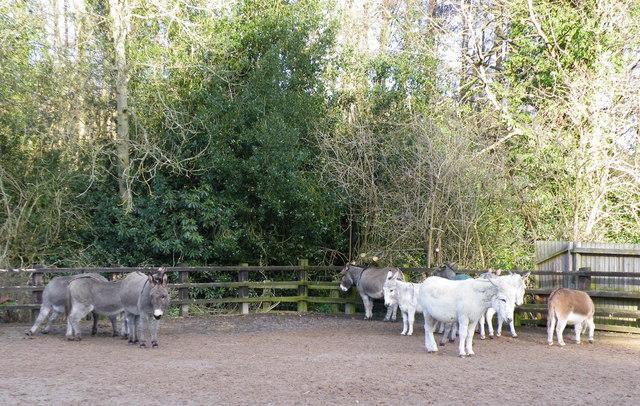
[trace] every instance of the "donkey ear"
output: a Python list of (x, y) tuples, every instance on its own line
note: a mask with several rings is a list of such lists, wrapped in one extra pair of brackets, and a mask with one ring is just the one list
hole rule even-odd
[(529, 272), (531, 271), (527, 272), (523, 275), (522, 274), (522, 279), (526, 279), (530, 276), (531, 272)]
[(151, 284), (152, 287), (156, 285), (156, 282), (153, 276), (154, 275), (149, 274), (148, 276), (147, 274), (148, 279)]
[(393, 279), (394, 275), (392, 271), (388, 271), (387, 276), (387, 278), (385, 279), (389, 280)]
[(164, 270), (163, 268), (162, 281), (162, 286), (165, 287), (167, 286), (168, 281), (168, 277), (165, 273), (164, 275)]

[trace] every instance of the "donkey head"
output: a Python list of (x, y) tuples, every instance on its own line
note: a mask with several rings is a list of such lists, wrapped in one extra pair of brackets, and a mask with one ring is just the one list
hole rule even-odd
[(514, 311), (518, 289), (512, 280), (503, 279), (502, 277), (491, 277), (487, 279), (493, 286), (497, 288), (497, 292), (491, 297), (491, 306), (505, 322), (510, 323), (513, 319)]
[(399, 274), (398, 272), (389, 271), (383, 286), (383, 290), (385, 305), (387, 307), (398, 303), (398, 298), (396, 293), (397, 289), (397, 282)]
[(350, 263), (346, 264), (344, 268), (340, 272), (341, 279), (340, 288), (346, 293), (354, 284), (356, 282), (354, 278), (353, 271), (356, 267), (355, 266), (355, 260)]
[(455, 271), (457, 270), (457, 264), (455, 263), (445, 263), (434, 269), (433, 276), (437, 276), (442, 277), (448, 279), (454, 279), (456, 275)]
[(527, 278), (531, 275), (529, 271), (522, 276), (515, 274), (510, 274), (511, 279), (512, 278), (514, 286), (516, 287), (516, 297), (515, 304), (519, 306), (523, 304), (526, 286), (525, 281), (529, 279)]
[(160, 268), (157, 273), (148, 276), (151, 287), (149, 294), (154, 311), (153, 312), (154, 319), (160, 319), (164, 313), (169, 302), (169, 296), (167, 288), (167, 276), (164, 268)]

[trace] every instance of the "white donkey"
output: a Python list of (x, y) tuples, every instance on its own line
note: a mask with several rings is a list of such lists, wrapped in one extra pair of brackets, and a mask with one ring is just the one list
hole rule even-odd
[(459, 337), (459, 357), (474, 355), (473, 348), (473, 335), (479, 320), (489, 307), (493, 307), (503, 320), (510, 322), (513, 318), (516, 295), (516, 289), (512, 282), (500, 278), (478, 279), (471, 279), (460, 281), (454, 281), (438, 277), (428, 277), (420, 286), (418, 297), (418, 303), (422, 306), (425, 323), (425, 347), (428, 352), (437, 352), (438, 348), (433, 335), (434, 329), (438, 321), (449, 323), (457, 322)]
[(595, 325), (593, 319), (595, 312), (595, 307), (593, 301), (587, 293), (575, 290), (561, 288), (553, 291), (550, 295), (548, 301), (547, 331), (548, 337), (548, 344), (553, 346), (553, 338), (554, 328), (557, 335), (557, 341), (560, 346), (565, 346), (563, 338), (563, 332), (567, 324), (571, 324), (575, 325), (575, 339), (577, 344), (581, 343), (580, 335), (589, 327), (588, 341), (592, 343), (594, 339), (594, 333)]
[[(529, 277), (530, 273), (529, 271), (520, 278), (514, 278), (510, 276), (514, 273), (509, 272), (509, 275), (501, 276), (509, 278), (517, 289), (516, 296), (515, 305), (519, 306), (523, 304), (526, 287), (524, 281)], [(480, 337), (481, 339), (485, 339), (485, 335), (484, 320), (486, 320), (489, 338), (493, 338), (494, 334), (493, 321), (493, 317), (496, 312), (493, 308), (489, 308), (479, 323)], [(489, 278), (493, 275), (500, 275), (501, 271), (499, 270), (494, 273), (491, 271), (486, 272), (478, 276), (478, 278)], [(502, 318), (498, 317), (498, 321), (497, 328), (495, 332), (496, 336), (500, 337), (501, 335), (503, 321)], [(515, 330), (514, 321), (513, 319), (509, 324), (510, 331), (513, 338), (517, 338), (517, 334)]]
[(422, 313), (422, 309), (417, 300), (418, 292), (420, 284), (413, 283), (404, 281), (401, 273), (390, 271), (387, 274), (386, 280), (383, 286), (384, 299), (386, 307), (397, 306), (401, 309), (403, 320), (403, 329), (400, 335), (412, 335), (415, 313), (417, 311)]

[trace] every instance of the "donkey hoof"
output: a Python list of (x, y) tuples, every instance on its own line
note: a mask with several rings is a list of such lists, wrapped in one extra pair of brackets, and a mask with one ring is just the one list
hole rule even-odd
[(157, 342), (153, 342), (152, 344), (152, 348), (154, 349), (158, 349), (159, 347)]
[(144, 349), (146, 349), (146, 345), (145, 343), (141, 343), (139, 347), (139, 348)]

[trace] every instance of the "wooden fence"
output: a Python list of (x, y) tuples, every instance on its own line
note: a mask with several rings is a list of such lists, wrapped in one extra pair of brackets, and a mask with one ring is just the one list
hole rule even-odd
[[(362, 303), (354, 288), (348, 293), (343, 293), (339, 287), (338, 274), (341, 267), (309, 266), (305, 260), (297, 266), (249, 266), (245, 265), (218, 267), (167, 267), (171, 282), (169, 286), (173, 293), (171, 303), (176, 315), (187, 316), (193, 306), (215, 308), (242, 313), (278, 310), (340, 312), (354, 314), (363, 312)], [(597, 329), (640, 333), (639, 291), (621, 289), (617, 281), (608, 287), (603, 281), (625, 277), (635, 281), (635, 287), (640, 279), (640, 272), (583, 271), (533, 271), (528, 285), (525, 303), (516, 309), (521, 322), (530, 324), (545, 325), (546, 299), (553, 289), (563, 286), (576, 288), (586, 291), (596, 303)], [(138, 271), (151, 272), (158, 268), (137, 267), (133, 268), (41, 268), (10, 270), (0, 270), (0, 276), (11, 274), (23, 276), (29, 282), (24, 285), (0, 286), (0, 296), (10, 299), (0, 306), (0, 311), (30, 310), (32, 319), (36, 317), (42, 298), (42, 292), (48, 280), (57, 275), (97, 272), (105, 275)], [(432, 269), (420, 268), (403, 268), (409, 280), (419, 282), (431, 273)], [(625, 302), (625, 308), (598, 303), (601, 298)], [(484, 271), (465, 270), (460, 272), (475, 275)], [(206, 280), (208, 276), (217, 279), (210, 282), (195, 282), (191, 280)], [(11, 299), (19, 296), (23, 299)], [(217, 289), (218, 293), (210, 294)]]
[[(640, 244), (624, 244), (589, 242), (551, 241), (538, 241), (535, 245), (535, 270), (542, 271), (567, 271), (569, 275), (560, 275), (556, 272), (552, 272), (539, 278), (538, 288), (543, 292), (556, 287), (576, 288), (587, 291), (592, 297), (597, 308), (596, 323), (606, 324), (608, 329), (617, 329), (623, 331), (636, 331), (640, 326), (637, 315), (638, 309), (638, 298), (640, 294), (640, 278), (636, 277), (640, 269)], [(586, 276), (580, 278), (581, 273)]]

